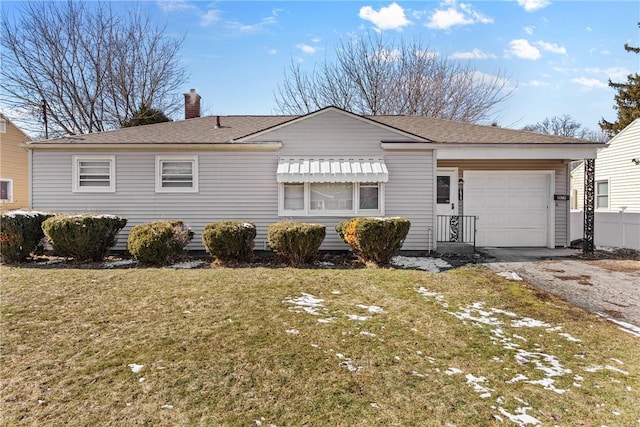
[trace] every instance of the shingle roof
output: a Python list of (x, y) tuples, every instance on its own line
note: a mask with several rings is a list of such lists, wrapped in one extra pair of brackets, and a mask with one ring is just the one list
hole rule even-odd
[[(255, 134), (285, 124), (289, 121), (304, 118), (304, 116), (219, 116), (220, 127), (216, 126), (218, 118), (213, 115), (199, 118), (134, 127), (35, 142), (34, 145), (77, 144), (208, 144), (225, 143)], [(466, 123), (420, 116), (367, 116), (368, 119), (436, 143), (454, 144), (459, 143), (498, 144), (593, 144), (593, 142), (575, 138), (569, 138), (511, 129)]]

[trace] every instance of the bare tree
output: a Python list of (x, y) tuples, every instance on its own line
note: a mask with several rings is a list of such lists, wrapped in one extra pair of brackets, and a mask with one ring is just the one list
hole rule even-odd
[(284, 114), (303, 114), (331, 105), (363, 115), (421, 115), (470, 122), (486, 121), (493, 108), (508, 98), (512, 91), (507, 87), (508, 81), (501, 71), (492, 76), (483, 75), (468, 64), (462, 64), (439, 56), (425, 47), (420, 40), (415, 39), (409, 43), (402, 41), (395, 43), (385, 40), (382, 35), (370, 35), (366, 38), (339, 42), (334, 63), (326, 60), (309, 72), (304, 71), (294, 60), (285, 72), (284, 81), (278, 88), (274, 98), (278, 108)]
[(601, 131), (593, 131), (588, 128), (584, 127), (570, 116), (566, 114), (561, 116), (554, 116), (546, 118), (541, 122), (523, 127), (522, 130), (554, 135), (584, 139), (599, 142), (604, 142), (608, 140), (607, 135)]
[(51, 135), (73, 135), (118, 128), (129, 121), (140, 107), (151, 108), (171, 114), (180, 108), (178, 89), (183, 85), (187, 74), (179, 64), (178, 54), (184, 39), (171, 39), (165, 36), (165, 28), (152, 25), (150, 19), (136, 11), (127, 16), (117, 15), (107, 3), (68, 0), (64, 2), (28, 2), (23, 5), (19, 15), (10, 19), (3, 17), (1, 25), (2, 41), (1, 99), (4, 104), (18, 110), (32, 113), (31, 130), (41, 128), (40, 115), (45, 112)]

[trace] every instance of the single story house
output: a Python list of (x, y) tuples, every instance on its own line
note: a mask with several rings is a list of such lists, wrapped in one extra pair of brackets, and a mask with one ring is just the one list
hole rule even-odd
[(403, 216), (413, 224), (402, 250), (430, 251), (447, 242), (468, 242), (465, 220), (476, 217), (473, 236), (478, 246), (500, 246), (561, 247), (569, 244), (569, 166), (572, 160), (594, 158), (603, 144), (582, 140), (417, 116), (361, 116), (330, 106), (302, 116), (199, 116), (200, 98), (194, 90), (185, 94), (185, 120), (33, 142), (25, 145), (29, 149), (31, 205), (34, 209), (68, 213), (89, 212), (117, 214), (130, 220), (116, 248), (124, 248), (129, 227), (158, 219), (181, 219), (197, 233), (189, 249), (202, 250), (200, 234), (206, 223), (230, 219), (250, 220), (257, 225), (256, 250), (267, 249), (267, 229), (270, 223), (286, 220), (326, 224), (327, 236), (321, 250), (346, 249), (333, 229), (340, 220), (356, 216)]
[(28, 156), (27, 152), (23, 146), (24, 143), (30, 141), (30, 138), (4, 115), (0, 112), (0, 211), (6, 211), (21, 208), (25, 208), (29, 206), (28, 179)]

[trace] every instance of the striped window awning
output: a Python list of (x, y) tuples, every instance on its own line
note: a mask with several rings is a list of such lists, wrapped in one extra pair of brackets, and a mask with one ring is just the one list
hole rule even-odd
[(277, 172), (277, 181), (282, 183), (327, 182), (361, 183), (370, 182), (388, 182), (388, 171), (383, 158), (288, 158), (280, 157)]

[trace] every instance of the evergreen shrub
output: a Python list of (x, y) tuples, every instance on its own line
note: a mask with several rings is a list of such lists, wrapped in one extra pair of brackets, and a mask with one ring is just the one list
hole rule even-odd
[(43, 231), (53, 248), (55, 254), (66, 257), (70, 257), (80, 261), (102, 261), (116, 243), (117, 235), (127, 223), (127, 219), (113, 215), (82, 214), (78, 215), (59, 215), (46, 219), (42, 224)]
[(184, 254), (186, 247), (193, 238), (194, 234), (181, 220), (170, 220), (168, 221), (158, 221), (134, 226), (130, 231), (127, 243), (127, 249), (132, 257), (143, 264), (156, 265), (164, 265), (174, 261)]
[(247, 222), (234, 220), (210, 223), (205, 226), (202, 233), (202, 241), (208, 253), (216, 259), (224, 262), (233, 261), (243, 261), (251, 258), (253, 253), (254, 241), (256, 234), (256, 228), (254, 224)]
[(336, 226), (336, 230), (341, 239), (351, 247), (355, 255), (362, 261), (366, 263), (370, 262), (380, 265), (384, 265), (388, 264), (396, 253), (400, 250), (409, 231), (410, 227), (410, 221), (405, 218), (381, 218), (360, 217), (349, 219), (341, 222)]
[(43, 245), (44, 233), (42, 229), (42, 223), (48, 218), (54, 216), (54, 214), (35, 211), (21, 210), (7, 211), (1, 215), (0, 226), (0, 256), (4, 262), (24, 262), (33, 253), (41, 253), (43, 249)]
[(317, 256), (319, 248), (323, 241), (326, 235), (326, 226), (319, 224), (315, 224), (292, 222), (279, 222), (270, 225), (268, 231), (268, 244), (275, 253), (283, 258), (292, 266), (299, 266), (307, 263), (311, 263)]

